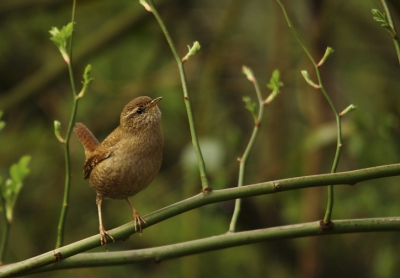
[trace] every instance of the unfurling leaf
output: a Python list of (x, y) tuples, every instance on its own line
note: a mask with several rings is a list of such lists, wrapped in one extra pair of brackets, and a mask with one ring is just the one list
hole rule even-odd
[(339, 116), (343, 116), (349, 112), (350, 112), (356, 109), (357, 107), (354, 105), (352, 104), (350, 105), (342, 111), (339, 115)]
[(82, 83), (83, 83), (83, 87), (79, 94), (78, 94), (77, 98), (82, 98), (86, 92), (89, 86), (93, 80), (93, 78), (91, 78), (91, 66), (92, 65), (88, 64), (85, 69), (84, 73), (83, 78), (84, 79)]
[(0, 192), (5, 203), (6, 214), (7, 220), (10, 224), (12, 222), (13, 214), (13, 209), (15, 205), (18, 195), (23, 185), (23, 181), (30, 171), (28, 167), (31, 157), (29, 156), (23, 156), (18, 163), (13, 164), (10, 168), (10, 178), (6, 180), (5, 184), (0, 186)]
[(304, 78), (308, 84), (317, 89), (320, 89), (320, 86), (316, 84), (311, 80), (307, 71), (306, 70), (302, 70), (301, 72)]
[(188, 50), (189, 50), (187, 54), (182, 58), (182, 62), (186, 62), (190, 57), (194, 55), (200, 50), (201, 46), (198, 41), (195, 41), (193, 44), (193, 45), (191, 48), (188, 44)]
[(396, 33), (395, 32), (395, 31), (389, 23), (385, 13), (380, 12), (378, 9), (372, 9), (371, 11), (374, 16), (373, 19), (378, 22), (382, 24), (380, 25), (384, 28), (394, 37)]
[(152, 12), (152, 10), (149, 4), (144, 0), (139, 0), (139, 3), (144, 6), (147, 11)]
[(323, 64), (332, 53), (334, 53), (334, 52), (333, 48), (329, 47), (328, 46), (323, 57), (317, 65), (319, 67)]
[(54, 123), (54, 130), (56, 138), (58, 139), (60, 143), (64, 144), (65, 142), (65, 141), (62, 137), (60, 133), (61, 127), (61, 123), (59, 121), (55, 120)]
[(50, 39), (52, 40), (57, 47), (61, 53), (63, 58), (66, 61), (67, 65), (70, 61), (66, 48), (68, 38), (72, 35), (73, 29), (73, 24), (74, 23), (70, 22), (60, 30), (53, 26), (49, 32), (51, 35)]
[(257, 115), (256, 108), (256, 104), (257, 103), (253, 102), (251, 98), (247, 96), (243, 97), (243, 99), (245, 104), (245, 108), (250, 111), (255, 121), (256, 123), (257, 121)]
[(264, 104), (267, 104), (271, 102), (278, 94), (280, 90), (280, 89), (283, 85), (283, 84), (280, 80), (280, 74), (279, 70), (275, 69), (272, 75), (268, 84), (267, 83), (267, 88), (268, 88), (273, 91), (272, 92), (264, 102)]
[(252, 70), (248, 67), (247, 66), (243, 66), (242, 69), (242, 73), (246, 75), (247, 79), (252, 82), (256, 81), (255, 80)]

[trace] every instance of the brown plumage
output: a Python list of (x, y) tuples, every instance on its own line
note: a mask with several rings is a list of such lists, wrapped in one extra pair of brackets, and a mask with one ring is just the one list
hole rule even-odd
[(134, 99), (125, 106), (120, 117), (120, 125), (100, 143), (98, 141), (89, 129), (83, 123), (77, 123), (74, 131), (85, 148), (86, 161), (84, 165), (84, 178), (89, 180), (90, 186), (94, 188), (96, 192), (96, 202), (98, 207), (99, 219), (99, 227), (102, 245), (107, 243), (106, 234), (113, 240), (115, 239), (105, 230), (102, 223), (101, 206), (103, 198), (126, 199), (132, 210), (135, 223), (135, 230), (138, 223), (141, 232), (141, 222), (146, 223), (133, 207), (128, 198), (134, 195), (148, 186), (157, 174), (160, 168), (162, 160), (163, 137), (161, 129), (161, 113), (157, 105), (161, 98), (157, 98), (153, 100), (145, 96), (141, 96)]

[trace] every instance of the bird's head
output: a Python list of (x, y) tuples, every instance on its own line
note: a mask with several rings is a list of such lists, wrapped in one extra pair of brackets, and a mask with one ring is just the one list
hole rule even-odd
[(120, 119), (120, 124), (121, 128), (128, 131), (132, 131), (145, 130), (155, 125), (160, 125), (161, 121), (161, 112), (157, 105), (157, 104), (163, 97), (159, 97), (154, 99), (146, 96), (142, 96), (134, 99), (127, 104), (124, 108), (121, 114)]

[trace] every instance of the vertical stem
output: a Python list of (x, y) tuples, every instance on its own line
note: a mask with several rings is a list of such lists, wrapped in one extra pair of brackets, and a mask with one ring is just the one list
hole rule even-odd
[[(258, 133), (260, 125), (264, 112), (264, 102), (262, 98), (261, 92), (256, 77), (253, 82), (257, 96), (259, 104), (259, 109), (257, 121), (255, 123), (251, 137), (242, 157), (240, 158), (240, 162), (238, 182), (238, 187), (243, 186), (244, 178), (244, 173), (248, 156), (254, 144), (255, 139)], [(236, 224), (240, 213), (241, 207), (241, 199), (235, 199), (235, 206), (229, 228), (229, 232), (236, 232)]]
[[(331, 173), (335, 173), (336, 172), (339, 159), (341, 151), (342, 144), (341, 125), (341, 120), (340, 116), (339, 116), (336, 111), (335, 115), (337, 126), (337, 145), (334, 160), (331, 171)], [(328, 189), (328, 201), (326, 210), (325, 215), (323, 220), (323, 224), (329, 224), (331, 219), (334, 201), (334, 197), (333, 186), (329, 184)]]
[(183, 64), (182, 60), (178, 54), (171, 37), (155, 7), (153, 1), (149, 0), (148, 3), (151, 8), (151, 11), (155, 17), (161, 28), (163, 32), (170, 47), (174, 57), (177, 63), (181, 79), (185, 105), (187, 112), (190, 130), (192, 141), (193, 146), (196, 154), (199, 167), (202, 189), (203, 192), (211, 190), (210, 189), (206, 173), (205, 165), (198, 139), (195, 127), (193, 115), (187, 86), (187, 82)]
[[(286, 19), (287, 23), (293, 34), (296, 39), (302, 47), (308, 57), (313, 65), (315, 70), (318, 81), (319, 88), (328, 102), (335, 116), (337, 128), (337, 145), (334, 160), (332, 165), (331, 172), (332, 173), (336, 172), (341, 151), (342, 143), (341, 119), (333, 103), (325, 89), (322, 81), (320, 73), (319, 68), (312, 56), (298, 35), (295, 29), (294, 29), (285, 9), (284, 5), (279, 1), (281, 0), (276, 0), (280, 6)], [(331, 184), (328, 188), (328, 201), (326, 210), (325, 215), (323, 220), (323, 224), (328, 225), (331, 220), (334, 198), (333, 186)]]
[(396, 32), (395, 26), (392, 19), (390, 11), (385, 0), (381, 0), (385, 13), (387, 17), (388, 22), (394, 33), (392, 36), (396, 51), (399, 62), (400, 65), (400, 46), (399, 39)]
[(69, 144), (70, 138), (75, 121), (76, 113), (78, 105), (79, 98), (77, 96), (74, 79), (73, 73), (72, 62), (72, 50), (74, 26), (76, 4), (76, 0), (73, 0), (72, 17), (71, 21), (73, 30), (70, 38), (69, 47), (69, 62), (67, 63), (72, 91), (73, 97), (73, 103), (72, 110), (65, 140), (64, 152), (65, 158), (65, 172), (66, 170), (65, 181), (64, 194), (60, 217), (58, 226), (57, 231), (57, 237), (56, 244), (55, 248), (59, 248), (63, 245), (64, 235), (64, 229), (66, 217), (68, 206), (69, 195), (70, 189), (70, 182), (71, 174)]
[(5, 253), (7, 245), (9, 232), (11, 223), (8, 221), (6, 211), (5, 199), (0, 195), (1, 207), (4, 218), (3, 220), (5, 224), (4, 225), (3, 229), (2, 234), (0, 245), (0, 266), (3, 265), (4, 261)]
[(387, 5), (386, 0), (381, 0), (381, 2), (382, 4), (387, 17), (389, 25), (394, 29), (394, 26), (393, 21), (391, 17), (390, 11)]

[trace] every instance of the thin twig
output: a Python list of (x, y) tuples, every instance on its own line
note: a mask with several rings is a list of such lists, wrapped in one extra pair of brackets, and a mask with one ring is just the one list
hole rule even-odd
[(70, 188), (70, 176), (71, 178), (70, 170), (71, 172), (70, 160), (69, 143), (72, 131), (75, 121), (76, 115), (79, 99), (77, 95), (74, 79), (72, 63), (73, 45), (73, 39), (75, 15), (76, 4), (76, 0), (73, 0), (72, 17), (71, 21), (72, 23), (72, 33), (70, 37), (69, 48), (69, 62), (67, 63), (69, 74), (73, 97), (73, 102), (71, 114), (64, 145), (65, 165), (66, 169), (65, 180), (64, 194), (60, 217), (58, 226), (57, 231), (57, 235), (56, 244), (55, 248), (59, 248), (63, 245), (65, 221), (68, 208), (68, 204)]
[(191, 105), (187, 83), (185, 72), (182, 60), (178, 54), (171, 37), (165, 25), (157, 11), (152, 0), (147, 0), (152, 12), (160, 26), (163, 32), (170, 47), (174, 57), (177, 63), (181, 79), (185, 105), (188, 117), (189, 124), (192, 141), (193, 146), (196, 154), (199, 168), (202, 187), (202, 191), (205, 192), (210, 190), (209, 184), (206, 173), (205, 165), (198, 139), (196, 132), (192, 110)]
[[(322, 81), (318, 65), (317, 64), (305, 45), (302, 41), (298, 35), (291, 22), (283, 4), (282, 4), (280, 0), (276, 0), (280, 6), (282, 10), (288, 24), (294, 36), (301, 46), (307, 55), (314, 67), (318, 81), (317, 88), (321, 90), (324, 96), (328, 102), (335, 116), (337, 128), (337, 143), (335, 155), (331, 170), (331, 174), (332, 173), (336, 172), (341, 151), (342, 145), (341, 119), (333, 103), (325, 89)], [(332, 185), (328, 185), (328, 201), (323, 223), (327, 225), (331, 219), (334, 200), (333, 187)]]
[(400, 65), (400, 45), (399, 38), (397, 35), (396, 29), (392, 19), (390, 11), (385, 0), (381, 0), (385, 13), (387, 17), (388, 22), (393, 31), (392, 37), (395, 47), (399, 63)]
[[(239, 172), (238, 183), (238, 187), (243, 186), (244, 178), (244, 173), (248, 156), (254, 144), (255, 139), (258, 133), (260, 125), (264, 112), (264, 101), (262, 97), (258, 82), (256, 78), (252, 75), (253, 79), (249, 79), (254, 85), (259, 105), (259, 108), (257, 120), (254, 122), (254, 126), (253, 131), (247, 146), (241, 158), (239, 158), (240, 163)], [(240, 213), (241, 207), (241, 199), (235, 199), (235, 206), (229, 228), (229, 232), (236, 232), (236, 227), (237, 221)]]

